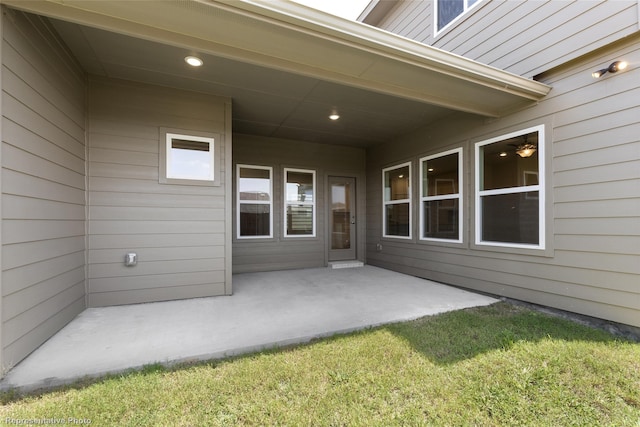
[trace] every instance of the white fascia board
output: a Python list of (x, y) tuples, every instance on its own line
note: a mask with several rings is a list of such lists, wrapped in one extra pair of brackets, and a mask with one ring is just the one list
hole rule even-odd
[(495, 117), (505, 112), (542, 99), (552, 89), (546, 85), (361, 23), (340, 18), (289, 1), (215, 0), (196, 0), (189, 2), (154, 2), (117, 1), (65, 0), (0, 0), (14, 8), (157, 42), (325, 80), (461, 111)]
[(319, 11), (290, 1), (216, 0), (216, 1), (266, 16), (313, 31), (318, 34), (334, 37), (337, 42), (341, 40), (382, 56), (396, 59), (403, 62), (416, 64), (455, 77), (473, 80), (482, 80), (489, 86), (499, 89), (521, 91), (523, 96), (533, 100), (539, 100), (551, 91), (549, 86), (485, 64), (416, 41), (393, 33)]

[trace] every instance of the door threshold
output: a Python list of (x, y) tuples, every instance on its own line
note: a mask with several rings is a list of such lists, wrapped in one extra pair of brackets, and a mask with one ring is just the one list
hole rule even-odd
[(333, 269), (350, 268), (364, 267), (364, 263), (360, 261), (354, 260), (350, 260), (352, 261), (339, 261), (329, 262), (329, 267)]

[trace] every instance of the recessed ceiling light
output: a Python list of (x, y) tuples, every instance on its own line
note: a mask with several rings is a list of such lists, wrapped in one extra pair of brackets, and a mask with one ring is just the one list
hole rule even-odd
[(434, 170), (434, 168), (428, 168), (428, 172), (433, 172)]
[(507, 153), (506, 152), (503, 152), (499, 153), (499, 156), (502, 157), (506, 157), (507, 155)]
[(194, 56), (188, 56), (184, 58), (185, 62), (191, 66), (195, 67), (199, 67), (203, 65), (203, 61), (199, 58)]
[(334, 114), (329, 115), (329, 119), (335, 121), (339, 119), (340, 117), (340, 115), (336, 113), (332, 113)]

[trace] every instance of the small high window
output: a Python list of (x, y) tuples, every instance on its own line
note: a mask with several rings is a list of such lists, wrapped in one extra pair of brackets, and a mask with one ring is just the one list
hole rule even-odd
[(411, 238), (411, 163), (406, 163), (383, 169), (383, 236), (388, 237)]
[(462, 242), (462, 149), (456, 149), (420, 159), (420, 192), (421, 196), (420, 217), (420, 238), (424, 240), (442, 240)]
[(468, 11), (474, 6), (483, 0), (436, 0), (435, 5), (436, 29), (435, 33), (436, 35)]
[(212, 181), (214, 180), (214, 139), (212, 138), (167, 133), (166, 138), (166, 177), (172, 179), (182, 179)]
[(273, 222), (273, 207), (272, 168), (270, 167), (242, 165), (237, 164), (237, 238), (269, 238), (273, 236), (272, 226)]
[(220, 158), (217, 147), (221, 140), (219, 134), (204, 132), (192, 132), (178, 129), (160, 128), (159, 153), (159, 182), (163, 184), (193, 185), (206, 186), (220, 186)]
[(544, 249), (545, 243), (544, 140), (544, 126), (539, 126), (482, 142), (476, 144), (476, 244)]
[(316, 189), (315, 171), (309, 170), (294, 169), (284, 168), (285, 180), (285, 212), (284, 219), (285, 237), (315, 237), (316, 209)]

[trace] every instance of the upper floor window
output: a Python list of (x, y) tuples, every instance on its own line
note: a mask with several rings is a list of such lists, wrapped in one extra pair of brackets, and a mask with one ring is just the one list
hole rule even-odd
[(390, 237), (411, 238), (411, 163), (406, 163), (383, 169), (383, 237)]
[(427, 240), (448, 240), (458, 242), (462, 241), (462, 161), (462, 148), (449, 151), (420, 159), (420, 239)]
[(284, 221), (285, 237), (303, 236), (310, 237), (315, 237), (316, 209), (316, 178), (315, 171), (310, 170), (292, 169), (284, 168), (285, 200), (285, 210)]
[(273, 236), (272, 226), (273, 222), (273, 207), (272, 167), (242, 165), (237, 164), (237, 238), (269, 238)]
[(486, 245), (545, 249), (545, 215), (544, 126), (539, 126), (485, 141), (476, 144), (476, 243)]
[(436, 10), (435, 14), (436, 18), (436, 34), (443, 30), (450, 24), (469, 10), (474, 6), (483, 0), (436, 0), (435, 4)]

